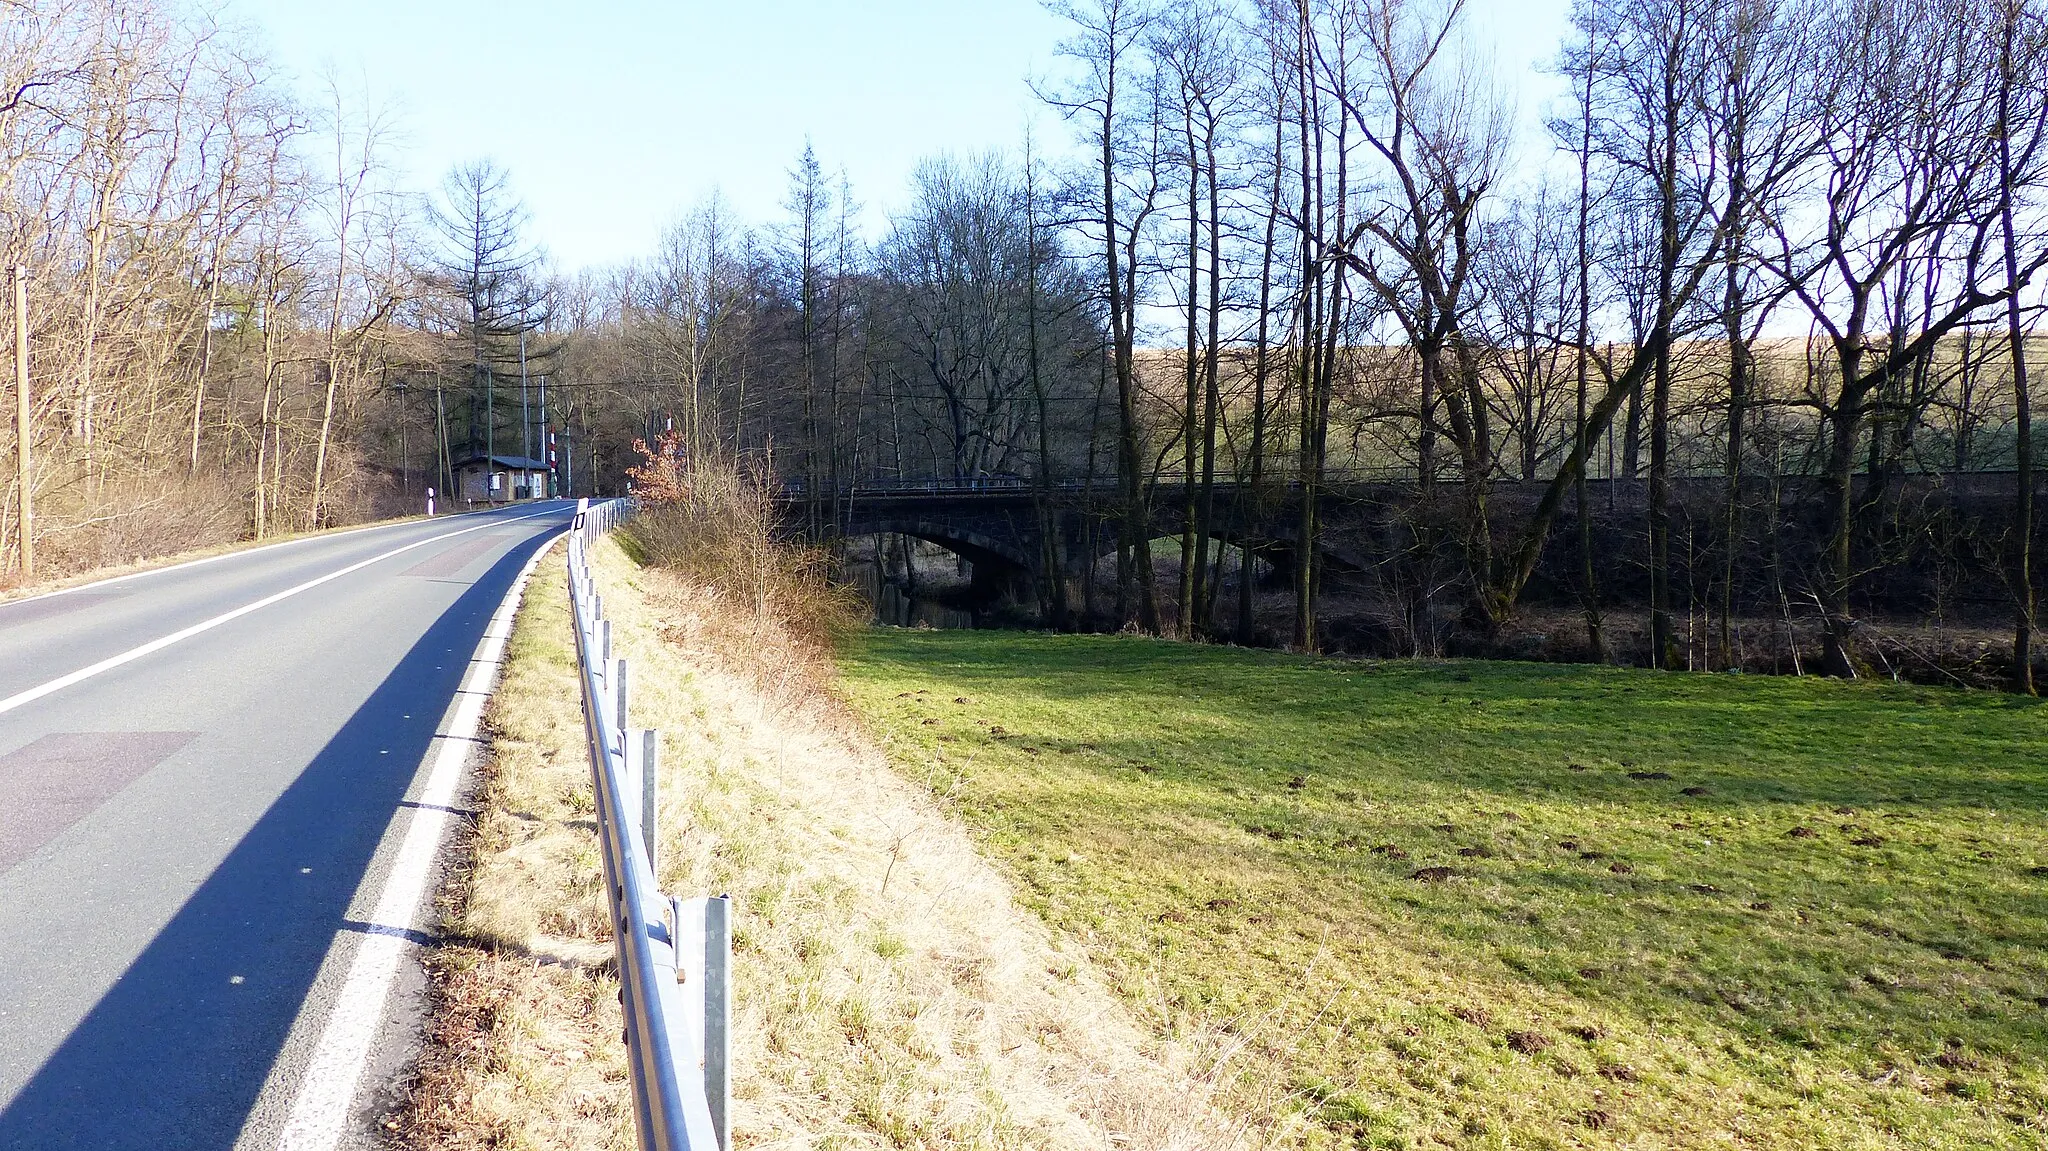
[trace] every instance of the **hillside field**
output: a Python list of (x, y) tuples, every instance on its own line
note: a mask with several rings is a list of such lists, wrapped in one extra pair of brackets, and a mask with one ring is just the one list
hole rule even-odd
[(842, 655), (842, 691), (903, 773), (951, 804), (1035, 912), (1085, 948), (1157, 1034), (1208, 1042), (1232, 1085), (1226, 1096), (1277, 1146), (2039, 1148), (2048, 1142), (2048, 718), (2042, 703), (1964, 690), (1518, 663), (1348, 661), (1121, 637), (880, 629), (856, 639)]

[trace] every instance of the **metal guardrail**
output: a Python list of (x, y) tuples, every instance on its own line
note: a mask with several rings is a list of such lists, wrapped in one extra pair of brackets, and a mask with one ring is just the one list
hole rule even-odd
[(568, 537), (569, 586), (597, 808), (597, 822), (616, 944), (629, 1069), (639, 1146), (647, 1151), (729, 1151), (730, 905), (728, 897), (678, 899), (661, 893), (657, 880), (658, 735), (655, 731), (629, 729), (626, 661), (613, 655), (612, 630), (590, 576), (587, 547), (631, 512), (628, 500), (583, 501)]

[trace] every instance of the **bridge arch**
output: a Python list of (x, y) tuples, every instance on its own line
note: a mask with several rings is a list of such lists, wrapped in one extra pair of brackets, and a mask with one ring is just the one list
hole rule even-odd
[[(1249, 533), (1232, 525), (1217, 525), (1205, 533), (1212, 558), (1218, 545), (1246, 551), (1272, 573), (1292, 571), (1299, 545), (1292, 534)], [(1354, 575), (1370, 566), (1358, 556), (1338, 549), (1326, 540), (1318, 540), (1315, 551), (1327, 571)], [(1154, 559), (1169, 558), (1178, 560), (1179, 523), (1162, 520), (1154, 523)], [(1081, 562), (1100, 564), (1114, 560), (1119, 546), (1112, 530), (1097, 546), (1092, 557), (1083, 558)], [(1164, 541), (1172, 550), (1163, 550), (1157, 545)]]
[(872, 520), (856, 517), (846, 530), (852, 535), (895, 534), (910, 536), (935, 544), (963, 557), (973, 564), (1030, 572), (1035, 564), (1013, 544), (968, 527), (912, 518), (880, 518)]

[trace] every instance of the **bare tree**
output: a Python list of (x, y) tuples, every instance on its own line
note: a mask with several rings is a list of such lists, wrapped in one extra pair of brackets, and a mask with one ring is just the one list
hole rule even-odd
[[(1266, 87), (1261, 94), (1267, 102), (1271, 146), (1262, 238), (1259, 251), (1260, 270), (1252, 365), (1253, 380), (1252, 423), (1246, 480), (1250, 498), (1238, 501), (1242, 514), (1249, 517), (1263, 511), (1268, 450), (1268, 390), (1273, 348), (1272, 333), (1276, 297), (1275, 266), (1278, 255), (1279, 223), (1285, 208), (1289, 108), (1294, 108), (1287, 42), (1289, 23), (1269, 7), (1261, 21)], [(1250, 645), (1256, 637), (1256, 622), (1253, 615), (1255, 562), (1251, 540), (1241, 540), (1236, 635), (1238, 643)]]
[[(1118, 394), (1117, 473), (1123, 507), (1118, 555), (1118, 614), (1155, 635), (1161, 630), (1153, 574), (1134, 358), (1141, 272), (1136, 254), (1160, 196), (1157, 78), (1132, 79), (1132, 55), (1154, 17), (1142, 0), (1095, 0), (1087, 6), (1058, 0), (1047, 7), (1076, 25), (1076, 33), (1061, 45), (1061, 53), (1077, 65), (1081, 74), (1062, 92), (1041, 91), (1041, 97), (1067, 117), (1080, 119), (1097, 158), (1100, 195), (1092, 214), (1104, 260), (1102, 274), (1110, 321), (1111, 358)], [(1143, 115), (1133, 144), (1128, 99), (1132, 86), (1140, 90)], [(1135, 153), (1145, 161), (1131, 183), (1124, 158)]]
[[(1508, 138), (1503, 104), (1475, 74), (1457, 71), (1454, 40), (1463, 14), (1463, 0), (1434, 4), (1380, 0), (1360, 13), (1371, 77), (1366, 91), (1335, 88), (1345, 113), (1387, 171), (1386, 191), (1345, 238), (1341, 258), (1371, 286), (1415, 353), (1420, 372), (1419, 439), (1447, 436), (1458, 453), (1462, 543), (1469, 573), (1472, 616), (1492, 628), (1504, 619), (1507, 606), (1495, 589), (1495, 559), (1487, 499), (1495, 470), (1497, 447), (1475, 333), (1470, 331), (1476, 300), (1480, 205), (1499, 176)], [(1433, 453), (1419, 452), (1419, 478), (1425, 486), (1436, 478)]]
[(2032, 410), (2019, 296), (2022, 288), (2020, 234), (2016, 225), (2016, 192), (2030, 180), (2028, 169), (2038, 165), (2044, 118), (2048, 118), (2048, 99), (2043, 98), (2042, 52), (2048, 48), (2048, 30), (2038, 12), (2026, 8), (2019, 0), (2000, 0), (1996, 5), (1996, 31), (1998, 46), (1996, 133), (1998, 148), (1998, 211), (2005, 280), (2005, 307), (2015, 405), (2016, 445), (2013, 582), (2016, 605), (2013, 648), (2012, 690), (2027, 695), (2037, 694), (2032, 669), (2037, 596), (2032, 568), (2035, 509)]
[(1607, 48), (1602, 29), (1595, 21), (1582, 21), (1583, 43), (1568, 46), (1560, 70), (1574, 79), (1574, 121), (1554, 122), (1551, 130), (1570, 147), (1576, 159), (1578, 177), (1574, 215), (1575, 305), (1573, 336), (1574, 409), (1571, 444), (1581, 463), (1572, 479), (1577, 527), (1579, 600), (1592, 659), (1600, 663), (1607, 659), (1594, 554), (1593, 536), (1584, 462), (1592, 447), (1588, 417), (1589, 367), (1592, 356), (1592, 217), (1594, 198), (1592, 182), (1595, 78), (1601, 69), (1600, 56)]
[[(1806, 115), (1818, 130), (1806, 209), (1767, 218), (1775, 250), (1761, 254), (1763, 264), (1805, 308), (1829, 349), (1830, 372), (1815, 379), (1809, 399), (1827, 429), (1822, 465), (1830, 525), (1814, 592), (1821, 610), (1825, 668), (1833, 675), (1854, 676), (1852, 595), (1858, 572), (1853, 551), (1857, 514), (1854, 477), (1873, 397), (1932, 353), (1944, 337), (2024, 285), (2048, 258), (2046, 251), (2017, 262), (2002, 284), (1993, 284), (1990, 251), (2001, 221), (1998, 40), (1969, 14), (1969, 0), (1850, 0), (1831, 13), (1824, 51), (1833, 59), (1857, 59), (1859, 68), (1824, 70)], [(1910, 259), (1942, 264), (1941, 294), (1908, 339), (1883, 339), (1883, 294)], [(2036, 146), (2033, 139), (2020, 143), (2020, 156)]]
[[(525, 209), (512, 193), (508, 174), (488, 160), (458, 166), (443, 180), (440, 203), (431, 206), (430, 219), (441, 243), (435, 266), (441, 286), (453, 305), (450, 330), (468, 354), (469, 379), (465, 394), (463, 447), (491, 459), (497, 455), (497, 397), (501, 378), (514, 377), (524, 357), (545, 358), (551, 347), (520, 348), (521, 338), (541, 330), (549, 314), (539, 273), (541, 257), (524, 239)], [(452, 483), (453, 476), (443, 474), (444, 485)], [(444, 455), (454, 450), (444, 439)]]
[(1163, 73), (1172, 76), (1181, 127), (1178, 158), (1186, 174), (1186, 255), (1183, 306), (1186, 334), (1182, 361), (1185, 390), (1181, 421), (1183, 507), (1177, 627), (1187, 638), (1208, 631), (1210, 597), (1208, 543), (1213, 524), (1217, 436), (1221, 402), (1218, 373), (1223, 307), (1223, 180), (1220, 170), (1239, 105), (1239, 63), (1234, 56), (1226, 10), (1206, 0), (1182, 9), (1160, 24), (1151, 48)]
[[(385, 113), (366, 109), (352, 129), (339, 82), (329, 77), (333, 155), (332, 180), (323, 203), (332, 232), (333, 249), (328, 312), (325, 335), (325, 385), (307, 518), (310, 527), (321, 524), (330, 447), (334, 433), (337, 394), (352, 382), (359, 365), (355, 362), (366, 336), (381, 323), (398, 299), (389, 283), (380, 286), (369, 278), (364, 260), (356, 261), (354, 278), (360, 285), (356, 300), (351, 301), (351, 245), (358, 242), (363, 213), (376, 207), (366, 202), (376, 194), (369, 181), (383, 168), (379, 154), (388, 127)], [(359, 306), (360, 312), (352, 317), (347, 310), (352, 302)]]

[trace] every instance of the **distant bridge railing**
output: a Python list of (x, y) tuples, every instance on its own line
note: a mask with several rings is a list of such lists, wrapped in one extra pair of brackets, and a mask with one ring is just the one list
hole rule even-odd
[(729, 1151), (730, 907), (728, 897), (677, 899), (658, 888), (658, 734), (629, 728), (627, 661), (614, 655), (612, 629), (590, 575), (587, 548), (631, 512), (627, 500), (582, 501), (568, 539), (569, 586), (607, 892), (616, 944), (629, 1072), (639, 1145), (647, 1151)]
[[(916, 479), (880, 478), (870, 481), (843, 482), (808, 489), (800, 478), (783, 479), (775, 488), (773, 498), (788, 504), (836, 499), (990, 496), (996, 498), (1030, 496), (1041, 489), (1030, 477), (1003, 475)], [(1998, 491), (2012, 485), (2014, 470), (1985, 468), (1966, 471), (1908, 471), (1895, 478), (1910, 484), (1937, 483), (1955, 492)], [(1393, 467), (1326, 468), (1319, 480), (1324, 490), (1338, 496), (1376, 485), (1414, 485), (1416, 478), (1413, 468)], [(1086, 495), (1113, 502), (1121, 497), (1121, 488), (1114, 476), (1099, 476), (1093, 480), (1061, 479), (1049, 484), (1049, 491), (1060, 496)], [(1743, 477), (1747, 487), (1765, 487), (1775, 482), (1810, 488), (1821, 480), (1811, 472), (1783, 471), (1776, 474), (1757, 472)], [(1270, 472), (1258, 485), (1260, 491), (1297, 493), (1303, 488), (1300, 476), (1291, 470)], [(1710, 486), (1718, 491), (1727, 481), (1724, 473), (1708, 470), (1673, 475), (1672, 484), (1687, 487)], [(1586, 481), (1594, 491), (1617, 485), (1620, 490), (1648, 489), (1645, 476), (1589, 476)], [(1539, 491), (1553, 482), (1548, 475), (1526, 480), (1504, 476), (1494, 479), (1495, 491)], [(1147, 490), (1185, 491), (1184, 477), (1169, 471), (1146, 480)], [(1233, 475), (1218, 475), (1213, 482), (1218, 491), (1248, 489), (1250, 482)], [(1439, 478), (1446, 490), (1455, 490), (1455, 476)], [(1853, 479), (1860, 486), (1868, 483), (1868, 475), (1859, 471)]]
[[(1027, 495), (1040, 489), (1036, 479), (1007, 473), (992, 475), (915, 479), (883, 478), (818, 486), (811, 490), (800, 477), (785, 478), (777, 485), (776, 498), (792, 502), (839, 497), (904, 497), (922, 495)], [(1413, 470), (1397, 468), (1326, 469), (1321, 480), (1327, 486), (1375, 483), (1395, 483), (1413, 480)], [(1085, 493), (1114, 499), (1122, 490), (1115, 476), (1099, 476), (1092, 481), (1065, 477), (1048, 485), (1052, 492), (1064, 494)], [(1260, 485), (1276, 490), (1300, 488), (1299, 477), (1291, 473), (1270, 474)], [(1183, 477), (1169, 472), (1147, 480), (1146, 487), (1183, 487)], [(1249, 483), (1234, 476), (1218, 475), (1213, 482), (1218, 488), (1249, 487)]]
[[(846, 482), (809, 489), (801, 478), (785, 478), (776, 487), (776, 498), (801, 501), (812, 497), (941, 494), (973, 492), (1022, 493), (1033, 490), (1034, 484), (1029, 478), (1012, 475), (996, 475), (953, 478), (910, 479), (888, 479), (871, 482)], [(1081, 486), (1079, 481), (1072, 481), (1072, 486)]]

